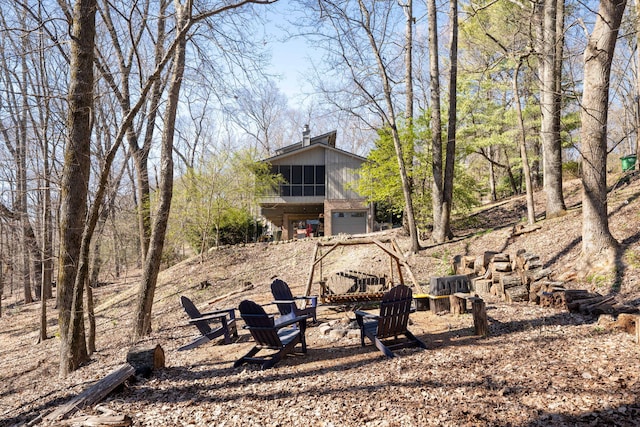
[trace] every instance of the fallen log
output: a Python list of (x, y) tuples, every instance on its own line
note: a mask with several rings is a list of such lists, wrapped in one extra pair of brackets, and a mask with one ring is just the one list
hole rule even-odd
[(635, 314), (639, 312), (638, 308), (636, 307), (620, 303), (616, 303), (616, 304), (611, 305), (612, 313), (616, 315), (631, 314)]
[(76, 427), (127, 427), (132, 425), (133, 423), (132, 419), (127, 415), (116, 414), (115, 411), (99, 406), (95, 408), (102, 415), (88, 415), (77, 417), (61, 422), (61, 425)]
[(601, 314), (607, 312), (602, 309), (603, 306), (610, 303), (610, 302), (614, 301), (615, 297), (611, 296), (609, 297), (603, 298), (599, 301), (591, 303), (583, 304), (579, 303), (579, 312), (583, 314), (589, 314), (587, 315), (597, 314)]
[(594, 303), (598, 303), (602, 301), (605, 297), (599, 295), (591, 297), (582, 299), (578, 299), (574, 301), (569, 302), (566, 304), (567, 308), (570, 312), (582, 312), (582, 308)]
[(43, 420), (47, 422), (58, 422), (68, 417), (72, 414), (79, 410), (92, 405), (100, 401), (115, 389), (135, 374), (135, 368), (127, 362), (117, 368), (108, 375), (75, 397), (65, 404), (59, 407), (44, 417)]
[(514, 226), (513, 232), (513, 236), (517, 236), (528, 233), (537, 231), (538, 230), (542, 228), (542, 226), (538, 224), (533, 224), (535, 225), (518, 225)]

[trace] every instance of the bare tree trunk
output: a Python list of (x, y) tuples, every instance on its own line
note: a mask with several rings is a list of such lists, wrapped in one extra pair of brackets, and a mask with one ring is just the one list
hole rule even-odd
[(93, 106), (94, 74), (93, 76), (96, 0), (77, 0), (74, 6), (72, 27), (70, 77), (68, 126), (69, 132), (61, 185), (60, 249), (58, 283), (58, 292), (60, 292), (59, 325), (61, 342), (60, 351), (60, 376), (64, 377), (88, 359), (83, 326), (83, 282), (79, 287), (75, 281), (87, 209), (87, 198), (90, 168), (91, 117)]
[(558, 70), (556, 63), (558, 51), (556, 45), (558, 37), (556, 33), (557, 3), (563, 0), (545, 0), (543, 10), (542, 50), (541, 103), (542, 120), (541, 125), (541, 138), (543, 146), (544, 178), (544, 188), (546, 196), (546, 214), (548, 218), (564, 214), (566, 210), (562, 189), (562, 152), (560, 136), (560, 116), (559, 94), (555, 93), (558, 78), (556, 74)]
[[(636, 165), (636, 170), (640, 170), (640, 48), (636, 47), (637, 55), (636, 61), (637, 65), (636, 74), (636, 114), (635, 118), (636, 120), (636, 156), (637, 160)], [(640, 19), (636, 19), (636, 46), (640, 46)], [(640, 16), (640, 1), (636, 0), (636, 16)]]
[(88, 355), (92, 355), (96, 350), (95, 337), (96, 339), (96, 327), (94, 307), (94, 303), (92, 283), (88, 275), (85, 281), (86, 302), (86, 306), (88, 325), (88, 330), (86, 340), (86, 344)]
[(505, 163), (504, 167), (510, 184), (512, 193), (514, 194), (518, 194), (518, 187), (515, 178), (511, 169), (509, 154), (506, 148), (507, 147), (502, 146), (503, 150), (503, 153), (505, 157)]
[[(2, 300), (4, 288), (4, 263), (2, 260), (2, 253), (0, 253), (0, 318), (2, 318)], [(0, 222), (0, 244), (2, 243), (3, 237), (3, 228), (1, 220)]]
[[(414, 110), (413, 101), (414, 94), (413, 87), (412, 67), (413, 38), (413, 26), (414, 22), (413, 11), (413, 5), (412, 0), (407, 0), (407, 4), (403, 6), (406, 18), (405, 39), (405, 82), (406, 92), (405, 99), (406, 106), (405, 117), (410, 130), (411, 130), (410, 134), (413, 134), (412, 130)], [(409, 152), (413, 152), (412, 148)]]
[(435, 0), (428, 0), (429, 51), (430, 73), (431, 124), (432, 134), (432, 170), (433, 176), (432, 195), (433, 225), (432, 240), (437, 243), (443, 243), (446, 237), (445, 231), (442, 227), (442, 221), (444, 198), (443, 177), (444, 173), (443, 162), (442, 130), (440, 96), (438, 45), (438, 33), (436, 4)]
[[(137, 140), (130, 140), (130, 147), (133, 153), (134, 163), (136, 167), (138, 180), (139, 201), (138, 210), (138, 222), (141, 256), (141, 262), (143, 263), (148, 252), (151, 232), (150, 200), (150, 190), (148, 166), (148, 158), (156, 125), (156, 120), (159, 103), (160, 103), (164, 85), (163, 79), (157, 79), (152, 87), (149, 101), (147, 123), (142, 147), (138, 147)], [(156, 64), (160, 63), (164, 54), (164, 44), (166, 37), (166, 10), (170, 2), (167, 0), (162, 0), (161, 4), (157, 30), (158, 38), (155, 48), (155, 56)]]
[[(26, 55), (22, 55), (21, 59), (22, 71), (20, 87), (22, 98), (21, 110), (18, 119), (19, 121), (15, 155), (16, 167), (17, 165), (16, 175), (18, 195), (16, 200), (17, 204), (16, 208), (19, 213), (22, 232), (21, 244), (23, 263), (23, 283), (25, 304), (33, 302), (31, 290), (31, 264), (30, 247), (34, 242), (30, 241), (30, 237), (29, 230), (31, 226), (29, 219), (28, 210), (27, 194), (28, 190), (27, 179), (27, 167), (26, 163), (27, 151), (27, 132), (28, 112), (29, 108), (28, 103), (27, 85), (28, 79), (27, 75), (29, 68), (27, 65)], [(22, 37), (22, 48), (26, 53), (29, 49), (27, 37)], [(39, 258), (39, 254), (37, 251), (34, 255)]]
[[(162, 142), (161, 159), (161, 180), (159, 190), (159, 200), (150, 240), (149, 250), (144, 262), (144, 268), (136, 306), (136, 320), (133, 333), (134, 340), (138, 340), (151, 332), (151, 316), (156, 284), (160, 267), (173, 190), (173, 146), (177, 109), (185, 62), (186, 38), (184, 33), (180, 33), (181, 37), (175, 50), (169, 90)], [(191, 2), (187, 1), (184, 6), (175, 0), (178, 30), (185, 28), (191, 13)]]
[[(41, 303), (40, 312), (40, 326), (38, 342), (42, 342), (48, 339), (47, 332), (47, 310), (46, 303), (47, 301), (46, 288), (44, 285), (44, 270), (45, 266), (43, 263), (43, 282), (40, 288), (41, 293), (40, 296), (40, 305)], [(1, 290), (0, 292), (0, 301), (1, 299)]]
[(444, 234), (445, 239), (449, 239), (453, 238), (450, 222), (453, 198), (453, 189), (455, 169), (457, 117), (457, 75), (458, 41), (458, 4), (457, 0), (450, 0), (450, 61), (449, 84), (449, 102), (448, 123), (445, 168), (443, 190), (444, 193), (441, 220), (442, 223), (440, 228)]
[[(379, 74), (382, 80), (384, 98), (388, 112), (387, 119), (391, 132), (399, 168), (402, 187), (405, 205), (405, 212), (404, 212), (409, 230), (411, 245), (411, 251), (416, 254), (420, 248), (415, 218), (411, 189), (410, 178), (406, 168), (405, 155), (401, 140), (397, 129), (396, 116), (393, 101), (391, 97), (392, 92), (391, 85), (384, 63), (382, 56), (370, 27), (366, 28), (371, 48), (376, 60)], [(361, 13), (366, 17), (365, 21), (370, 22), (370, 15), (363, 3), (359, 1)]]
[(607, 143), (607, 127), (610, 74), (617, 36), (627, 0), (601, 0), (593, 31), (589, 37), (584, 56), (584, 84), (581, 117), (582, 126), (581, 133), (583, 164), (583, 216), (582, 239), (582, 268), (587, 269), (594, 267), (611, 267), (615, 260), (618, 243), (609, 232), (608, 220), (606, 173)]
[(494, 150), (490, 145), (487, 149), (489, 158), (490, 158), (489, 165), (489, 182), (491, 198), (492, 201), (497, 201), (496, 183), (495, 172), (495, 168), (493, 160), (493, 156)]
[(516, 106), (519, 128), (520, 126), (520, 148), (523, 170), (523, 174), (525, 178), (528, 224), (533, 225), (535, 222), (535, 212), (533, 192), (532, 182), (526, 146), (526, 131), (522, 111), (519, 92), (518, 77), (523, 58), (520, 58), (514, 71), (513, 82), (514, 102)]

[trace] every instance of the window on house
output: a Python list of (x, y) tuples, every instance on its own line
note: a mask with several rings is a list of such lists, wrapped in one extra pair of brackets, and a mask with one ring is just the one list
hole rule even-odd
[(291, 181), (290, 179), (291, 184), (302, 184), (303, 182), (303, 178), (302, 173), (303, 171), (302, 166), (298, 165), (293, 165), (295, 166), (291, 166)]
[(304, 173), (304, 184), (307, 185), (311, 185), (315, 183), (315, 175), (314, 171), (315, 167), (312, 165), (306, 165), (303, 167)]
[(304, 196), (308, 197), (319, 196), (325, 196), (325, 165), (273, 165), (272, 168), (273, 173), (280, 173), (285, 181), (280, 184), (279, 192), (280, 196), (286, 197), (293, 196)]

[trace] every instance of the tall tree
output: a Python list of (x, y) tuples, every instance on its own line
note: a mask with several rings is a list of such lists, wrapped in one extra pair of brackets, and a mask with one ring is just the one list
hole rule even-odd
[[(146, 49), (143, 37), (149, 30), (146, 25), (140, 25), (141, 21), (147, 23), (152, 13), (149, 0), (134, 4), (130, 12), (119, 11), (112, 2), (101, 0), (100, 16), (108, 32), (111, 43), (110, 55), (102, 55), (99, 49), (98, 69), (116, 98), (124, 117), (131, 112), (134, 102), (131, 86), (141, 83), (140, 75), (144, 75), (147, 70), (141, 69), (144, 63), (141, 59)], [(138, 233), (141, 263), (147, 253), (151, 231), (150, 204), (150, 190), (148, 164), (160, 101), (165, 83), (164, 79), (158, 78), (153, 81), (153, 86), (145, 106), (144, 125), (137, 126), (132, 120), (127, 130), (126, 137), (136, 170)], [(160, 64), (165, 54), (166, 28), (166, 17), (170, 0), (161, 0), (158, 5), (155, 38), (153, 45), (154, 65)], [(112, 16), (126, 14), (130, 16), (126, 30), (118, 32), (118, 22)], [(110, 69), (110, 60), (115, 56), (117, 72)], [(123, 34), (129, 34), (130, 38), (123, 37)]]
[[(448, 118), (447, 139), (443, 188), (443, 203), (440, 218), (441, 223), (437, 228), (442, 234), (437, 236), (438, 241), (444, 241), (445, 238), (452, 238), (453, 236), (450, 224), (450, 219), (452, 210), (453, 198), (454, 177), (456, 158), (457, 105), (458, 50), (458, 4), (457, 0), (450, 0), (450, 48), (449, 91), (448, 95), (449, 99)], [(434, 235), (436, 227), (434, 225)]]
[(541, 56), (541, 91), (540, 102), (542, 115), (541, 130), (541, 137), (543, 148), (544, 178), (544, 188), (546, 196), (546, 213), (548, 218), (563, 214), (566, 209), (562, 189), (562, 149), (560, 135), (560, 94), (555, 92), (558, 87), (557, 83), (560, 79), (558, 63), (558, 54), (562, 52), (558, 47), (558, 40), (563, 40), (557, 36), (558, 3), (565, 0), (545, 0), (543, 8), (542, 41), (538, 44), (542, 47)]
[(582, 267), (588, 269), (600, 266), (610, 267), (615, 261), (618, 243), (610, 232), (608, 222), (607, 187), (606, 178), (608, 106), (611, 68), (618, 34), (627, 0), (601, 0), (595, 18), (595, 24), (591, 33), (584, 54), (584, 87), (581, 108), (581, 118), (582, 126), (581, 133), (583, 176), (582, 180), (583, 186)]
[(81, 286), (75, 286), (76, 266), (80, 256), (80, 250), (87, 208), (87, 198), (90, 169), (91, 113), (93, 109), (95, 28), (96, 0), (77, 0), (73, 8), (72, 25), (70, 75), (68, 126), (69, 136), (66, 149), (61, 188), (60, 241), (58, 276), (59, 308), (59, 326), (61, 342), (60, 351), (60, 374), (62, 378), (87, 360), (88, 356), (84, 338), (82, 311), (84, 282)]
[[(139, 289), (136, 310), (136, 320), (134, 328), (134, 339), (139, 339), (151, 332), (151, 314), (156, 282), (159, 271), (170, 210), (173, 188), (173, 145), (176, 117), (182, 80), (185, 64), (186, 39), (184, 35), (179, 41), (174, 53), (168, 93), (168, 103), (165, 115), (161, 149), (160, 170), (161, 179), (158, 191), (159, 199), (153, 224), (149, 248), (144, 261), (143, 275)], [(180, 30), (184, 29), (190, 20), (193, 6), (191, 1), (187, 0), (184, 5), (178, 0), (174, 0), (176, 12), (176, 28)]]
[(241, 7), (248, 4), (269, 4), (273, 0), (243, 0), (200, 12), (194, 15), (194, 7), (193, 0), (174, 0), (174, 6), (176, 14), (176, 33), (174, 43), (172, 66), (170, 74), (161, 147), (160, 170), (160, 182), (158, 190), (158, 202), (152, 227), (149, 247), (144, 261), (143, 272), (137, 298), (133, 339), (139, 339), (151, 333), (151, 317), (156, 285), (164, 246), (173, 192), (173, 172), (174, 166), (173, 155), (176, 118), (185, 66), (188, 34), (193, 25), (209, 18)]
[(397, 82), (404, 82), (404, 68), (397, 65), (398, 59), (403, 57), (397, 46), (405, 46), (406, 41), (398, 42), (393, 31), (401, 15), (393, 2), (383, 2), (372, 0), (350, 0), (342, 2), (323, 1), (317, 2), (305, 2), (307, 11), (315, 15), (311, 24), (313, 35), (317, 36), (321, 45), (327, 52), (325, 64), (329, 70), (321, 70), (332, 76), (332, 82), (318, 76), (319, 89), (330, 104), (357, 117), (373, 129), (386, 128), (392, 139), (398, 163), (404, 201), (404, 213), (411, 243), (411, 251), (416, 252), (420, 249), (408, 170), (405, 142), (401, 138), (398, 126), (398, 115), (401, 108), (397, 100), (398, 92)]
[(535, 223), (535, 210), (533, 192), (532, 182), (526, 146), (526, 131), (520, 98), (520, 93), (518, 79), (520, 73), (520, 69), (524, 58), (520, 57), (518, 61), (517, 65), (514, 71), (513, 82), (513, 93), (517, 116), (520, 129), (520, 150), (525, 181), (527, 208), (527, 218), (530, 225)]
[(432, 239), (436, 242), (441, 243), (449, 236), (447, 235), (450, 230), (445, 230), (443, 221), (444, 191), (444, 173), (441, 112), (440, 79), (438, 46), (438, 28), (436, 0), (428, 0), (429, 51), (430, 87), (432, 141), (431, 145), (432, 153), (432, 171), (433, 175), (432, 192), (432, 198), (433, 228)]
[[(635, 84), (636, 88), (635, 100), (636, 116), (636, 121), (635, 125), (636, 129), (635, 133), (636, 135), (636, 159), (637, 157), (636, 169), (640, 171), (640, 19), (636, 19), (636, 65), (636, 80)], [(636, 17), (640, 17), (640, 1), (636, 0)]]

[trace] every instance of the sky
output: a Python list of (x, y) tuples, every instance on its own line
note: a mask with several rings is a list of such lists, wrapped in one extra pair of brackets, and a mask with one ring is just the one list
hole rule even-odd
[(272, 64), (269, 72), (282, 76), (277, 85), (288, 98), (293, 108), (305, 94), (309, 92), (311, 88), (304, 78), (310, 67), (310, 59), (313, 55), (313, 51), (301, 37), (286, 39), (286, 34), (281, 27), (289, 25), (284, 17), (290, 18), (291, 12), (287, 10), (289, 2), (281, 0), (270, 6), (266, 16), (268, 21), (265, 31), (269, 37), (265, 45), (272, 55)]

